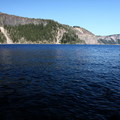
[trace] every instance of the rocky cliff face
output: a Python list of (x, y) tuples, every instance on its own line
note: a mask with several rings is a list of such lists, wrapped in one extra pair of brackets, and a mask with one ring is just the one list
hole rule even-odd
[(13, 43), (11, 39), (9, 37), (7, 31), (3, 28), (5, 27), (0, 27), (0, 30), (2, 34), (3, 34), (6, 39), (6, 43), (8, 44), (12, 44)]
[(0, 13), (0, 26), (7, 25), (15, 26), (18, 25), (32, 24), (39, 25), (37, 24), (42, 24), (46, 25), (47, 23), (47, 21), (42, 19), (32, 19), (21, 17), (16, 16), (12, 15), (4, 14), (5, 13)]
[[(41, 43), (50, 44), (120, 44), (120, 35), (101, 36), (97, 36), (85, 29), (77, 26), (73, 26), (63, 25), (59, 23), (52, 20), (36, 19), (20, 17), (12, 15), (4, 14), (5, 13), (0, 13), (0, 29), (1, 27), (0, 34), (0, 43), (8, 43), (10, 42), (7, 42), (10, 40), (11, 42), (10, 43), (36, 43), (41, 44)], [(5, 34), (3, 31), (4, 28)], [(9, 36), (9, 39), (8, 41), (8, 38)]]
[(116, 35), (102, 36), (97, 36), (97, 41), (101, 44), (120, 44), (120, 34), (116, 34)]
[(98, 44), (98, 42), (95, 35), (92, 33), (80, 27), (73, 27), (73, 28), (75, 32), (78, 36), (80, 39), (84, 40), (86, 44)]

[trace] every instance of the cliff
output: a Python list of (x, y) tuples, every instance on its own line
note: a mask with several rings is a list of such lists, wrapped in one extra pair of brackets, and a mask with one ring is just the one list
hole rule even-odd
[(0, 13), (0, 43), (5, 43), (10, 44), (8, 43), (23, 44), (29, 44), (33, 43), (38, 44), (120, 44), (120, 35), (102, 36), (97, 36), (85, 29), (78, 26), (73, 26), (64, 25), (52, 20), (40, 19), (28, 18), (11, 15), (6, 14), (4, 13)]
[(97, 36), (97, 41), (102, 44), (120, 44), (120, 34), (114, 34), (116, 35), (103, 36)]

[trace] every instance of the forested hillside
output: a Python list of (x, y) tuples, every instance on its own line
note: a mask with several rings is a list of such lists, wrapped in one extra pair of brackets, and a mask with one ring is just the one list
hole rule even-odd
[(28, 18), (11, 15), (6, 14), (4, 13), (0, 13), (0, 43), (9, 44), (50, 44), (120, 44), (120, 35), (102, 36), (97, 36), (85, 29), (78, 26), (73, 26), (64, 25), (52, 20), (40, 19)]

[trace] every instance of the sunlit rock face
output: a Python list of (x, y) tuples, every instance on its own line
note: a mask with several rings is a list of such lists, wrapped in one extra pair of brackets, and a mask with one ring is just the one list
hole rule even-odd
[(85, 29), (80, 27), (74, 26), (73, 28), (80, 39), (84, 40), (86, 44), (98, 44), (98, 42), (95, 35), (87, 30), (85, 30)]
[(10, 25), (14, 26), (19, 25), (31, 24), (35, 24), (35, 25), (39, 24), (43, 24), (45, 25), (48, 23), (44, 20), (40, 19), (33, 19), (21, 17), (16, 16), (12, 15), (4, 14), (5, 13), (0, 13), (0, 25)]
[(116, 35), (103, 36), (99, 36), (97, 37), (97, 41), (102, 44), (120, 44), (120, 34), (114, 34)]

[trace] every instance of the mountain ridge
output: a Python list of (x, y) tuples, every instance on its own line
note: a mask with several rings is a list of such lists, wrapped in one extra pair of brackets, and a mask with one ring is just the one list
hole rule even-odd
[[(1, 13), (0, 11), (0, 27), (4, 27), (3, 28), (6, 32), (7, 33), (9, 38), (11, 39), (13, 43), (18, 44), (36, 43), (39, 44), (120, 44), (120, 34), (104, 36), (97, 36), (91, 32), (81, 27), (77, 26), (72, 26), (61, 24), (55, 21), (48, 19), (37, 19), (33, 18), (21, 17), (13, 15), (5, 14), (7, 13)], [(1, 30), (0, 35), (0, 43), (7, 43), (7, 38), (3, 32)]]

